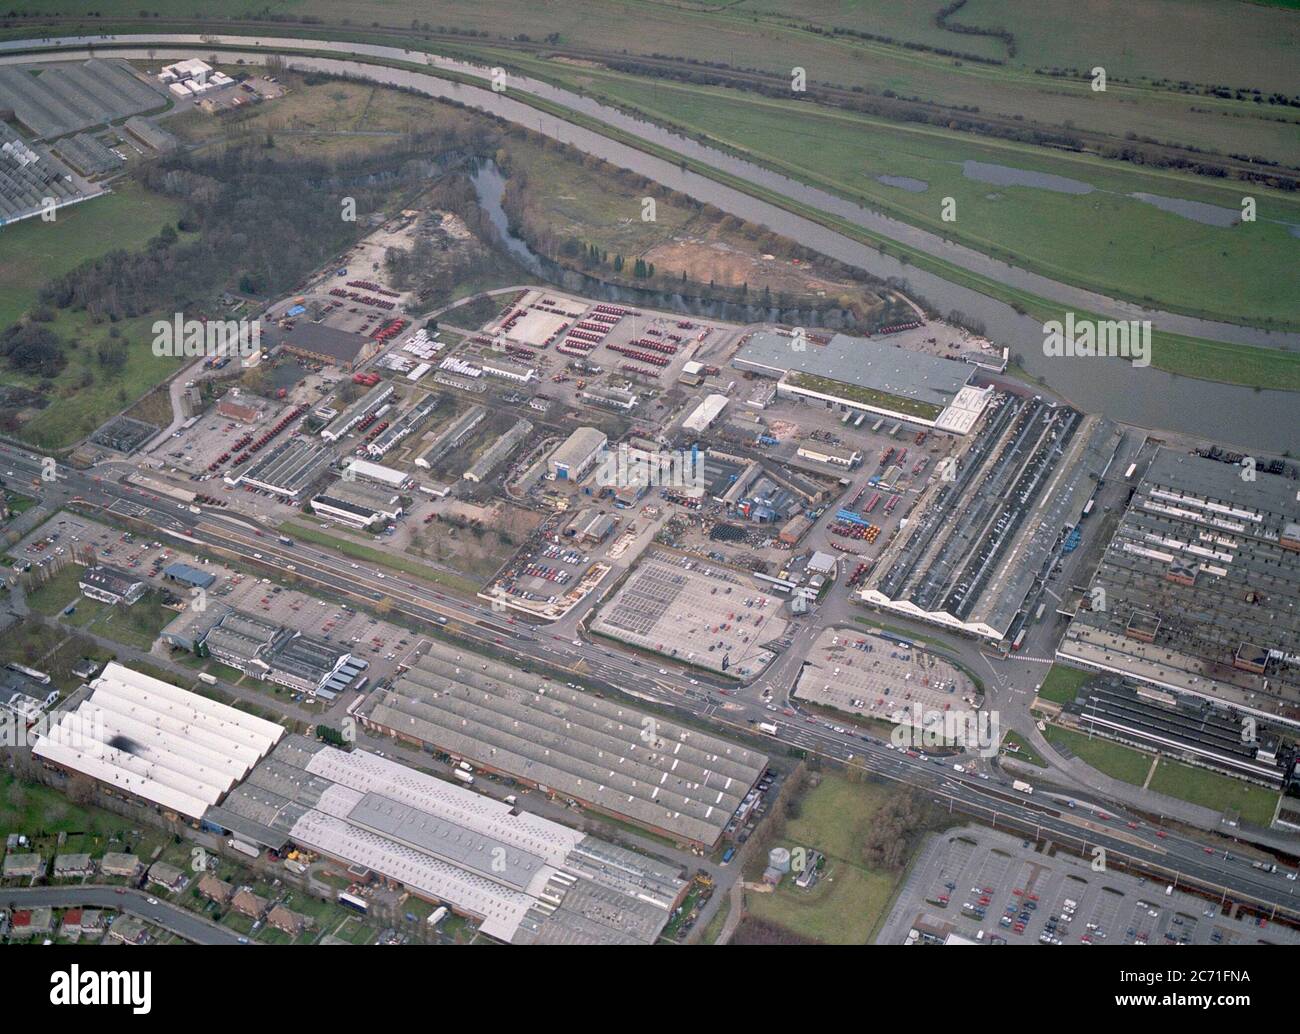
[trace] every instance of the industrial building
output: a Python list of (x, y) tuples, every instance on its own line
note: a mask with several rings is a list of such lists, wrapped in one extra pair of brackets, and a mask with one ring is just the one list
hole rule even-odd
[(581, 481), (592, 468), (608, 443), (608, 437), (604, 432), (592, 427), (580, 427), (553, 451), (547, 462), (549, 476), (556, 480)]
[(527, 384), (537, 379), (537, 373), (535, 369), (506, 359), (488, 357), (480, 360), (480, 367), (484, 373), (522, 384)]
[(377, 417), (394, 395), (394, 388), (390, 383), (382, 382), (371, 388), (363, 395), (348, 406), (322, 429), (321, 436), (327, 442), (336, 442), (368, 417)]
[[(943, 422), (946, 410), (953, 405), (975, 372), (969, 365), (926, 353), (911, 351), (871, 339), (836, 334), (824, 343), (810, 337), (800, 341), (781, 331), (763, 331), (753, 334), (732, 359), (733, 367), (778, 379), (777, 395), (820, 403), (844, 412), (866, 412), (923, 427), (934, 427)], [(968, 395), (961, 400), (964, 410), (973, 404)]]
[(410, 478), (406, 473), (395, 468), (355, 458), (346, 465), (344, 472), (344, 480), (353, 480), (371, 483), (386, 489), (399, 490), (409, 486)]
[(311, 504), (313, 512), (355, 528), (365, 528), (381, 523), (396, 521), (404, 511), (400, 494), (392, 488), (372, 483), (340, 478), (329, 485), (326, 490), (312, 499)]
[(225, 613), (199, 640), (199, 654), (211, 657), (254, 678), (286, 686), (295, 691), (313, 693), (325, 685), (351, 658), (349, 651), (326, 641), (233, 609)]
[(687, 431), (697, 433), (702, 433), (710, 427), (722, 413), (728, 403), (728, 399), (726, 395), (714, 393), (709, 395), (695, 407), (682, 423), (682, 428)]
[(415, 464), (426, 469), (431, 468), (452, 451), (460, 446), (487, 416), (487, 409), (476, 404), (463, 413), (438, 435), (424, 452), (415, 459)]
[(504, 434), (487, 449), (462, 475), (463, 479), (479, 484), (521, 444), (532, 434), (533, 424), (528, 420), (520, 419)]
[(329, 448), (308, 438), (291, 438), (272, 449), (241, 472), (224, 476), (224, 480), (231, 485), (249, 485), (257, 489), (275, 494), (296, 503), (309, 488), (327, 471), (333, 460), (333, 454)]
[(383, 456), (408, 436), (419, 430), (430, 417), (439, 404), (441, 396), (431, 393), (407, 410), (385, 430), (366, 446), (367, 451), (370, 456), (377, 459)]
[(340, 523), (358, 530), (369, 529), (377, 524), (383, 523), (386, 519), (382, 513), (365, 505), (351, 502), (326, 494), (321, 494), (312, 498), (311, 507), (314, 514)]
[(991, 640), (1002, 641), (1012, 629), (1036, 580), (1045, 575), (1069, 528), (1074, 525), (1108, 469), (1121, 439), (1116, 427), (1107, 420), (1034, 399), (1002, 394), (993, 404), (982, 431), (955, 460), (952, 479), (935, 478), (916, 503), (916, 515), (886, 549), (860, 595), (864, 602)]
[(1081, 688), (1075, 700), (1063, 707), (1077, 725), (1095, 734), (1227, 772), (1233, 775), (1278, 787), (1291, 767), (1293, 749), (1279, 754), (1280, 738), (1260, 728), (1254, 738), (1244, 738), (1241, 718), (1208, 701), (1188, 695), (1178, 695), (1115, 677), (1094, 679)]
[(187, 588), (208, 589), (216, 582), (216, 576), (207, 571), (182, 562), (173, 562), (163, 569), (162, 573), (165, 580), (177, 583)]
[(483, 658), (460, 658), (453, 648), (434, 643), (427, 654), (389, 688), (373, 693), (357, 714), (366, 727), (437, 749), (534, 786), (538, 786), (687, 843), (711, 848), (768, 764), (763, 754), (609, 700)]
[(160, 809), (195, 821), (244, 777), (284, 734), (282, 726), (110, 661), (77, 708), (63, 714), (33, 746), (33, 754), (49, 766), (90, 777), (108, 792), (154, 805)]
[(282, 340), (281, 347), (290, 354), (349, 371), (366, 362), (378, 351), (378, 342), (361, 334), (336, 329), (323, 324), (306, 322), (294, 326)]
[(217, 412), (222, 417), (247, 424), (255, 423), (263, 417), (263, 406), (255, 398), (250, 402), (239, 401), (247, 396), (237, 395), (237, 389), (232, 389), (228, 396), (218, 403)]
[(818, 441), (810, 440), (799, 445), (796, 452), (799, 457), (850, 469), (862, 461), (862, 452), (856, 449), (838, 446)]
[(84, 569), (79, 578), (79, 584), (81, 591), (86, 597), (112, 605), (125, 604), (130, 605), (136, 603), (148, 588), (144, 581), (119, 569), (103, 565), (95, 565)]
[(1084, 601), (1104, 601), (1104, 608), (1084, 606), (1077, 611), (1057, 652), (1061, 659), (1083, 668), (1116, 673), (1146, 684), (1300, 728), (1300, 507), (1295, 480), (1260, 470), (1248, 481), (1239, 466), (1161, 448), (1152, 460), (1100, 562)]
[(484, 935), (513, 944), (653, 944), (690, 886), (674, 867), (617, 846), (361, 749), (347, 752), (298, 736), (288, 736), (221, 805), (206, 811), (205, 826), (222, 829), (242, 842), (282, 850), (292, 845), (399, 884), (423, 900), (442, 904), (478, 922)]
[(594, 405), (615, 410), (629, 411), (637, 405), (638, 397), (635, 393), (612, 388), (607, 388), (590, 384), (578, 392), (579, 398)]

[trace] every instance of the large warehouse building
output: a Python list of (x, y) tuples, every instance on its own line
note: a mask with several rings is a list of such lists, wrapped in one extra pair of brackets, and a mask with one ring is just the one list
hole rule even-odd
[(372, 694), (357, 714), (365, 726), (423, 746), (431, 746), (479, 766), (549, 790), (684, 842), (711, 848), (767, 766), (766, 755), (704, 733), (494, 661), (462, 660), (453, 647), (433, 643), (428, 653), (389, 688)]
[(145, 802), (195, 822), (245, 777), (279, 740), (286, 730), (276, 724), (110, 661), (76, 709), (65, 713), (33, 746), (33, 754), (51, 766), (90, 777), (114, 794)]
[(968, 412), (972, 406), (982, 407), (988, 393), (962, 391), (976, 371), (967, 364), (926, 353), (907, 350), (869, 338), (836, 334), (823, 344), (811, 338), (799, 342), (786, 333), (773, 330), (755, 332), (731, 360), (735, 368), (778, 379), (777, 394), (818, 403), (843, 412), (864, 412), (926, 428), (938, 427), (965, 434), (975, 422)]
[(1153, 458), (1083, 598), (1104, 600), (1104, 609), (1079, 609), (1058, 649), (1058, 657), (1076, 666), (1121, 674), (1143, 683), (1300, 728), (1300, 501), (1295, 480), (1261, 471), (1245, 481), (1242, 467), (1163, 448)]
[(1110, 465), (1121, 438), (1111, 422), (1036, 399), (1001, 394), (992, 405), (983, 430), (956, 459), (951, 480), (936, 478), (925, 490), (908, 525), (886, 548), (860, 595), (866, 603), (994, 641), (1007, 639), (1036, 580), (1081, 514)]
[(653, 944), (689, 887), (675, 868), (488, 797), (362, 750), (347, 752), (298, 736), (288, 736), (219, 807), (208, 809), (204, 822), (248, 843), (278, 849), (290, 844), (400, 884), (423, 899), (444, 904), (479, 921), (482, 934), (515, 944)]
[(581, 481), (596, 463), (602, 451), (607, 447), (608, 439), (604, 432), (592, 427), (580, 427), (571, 433), (569, 437), (553, 451), (547, 462), (549, 475), (555, 480)]

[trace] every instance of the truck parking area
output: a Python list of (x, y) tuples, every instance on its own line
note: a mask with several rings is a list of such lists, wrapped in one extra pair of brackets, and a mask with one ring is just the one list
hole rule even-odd
[(1158, 944), (1300, 944), (1300, 935), (1280, 925), (1260, 924), (1254, 916), (1231, 916), (1213, 902), (1176, 890), (1166, 893), (1166, 884), (1117, 871), (1095, 872), (1086, 861), (1067, 854), (1047, 855), (1037, 852), (1035, 842), (983, 827), (968, 826), (934, 835), (923, 850), (877, 941), (882, 944), (925, 943)]

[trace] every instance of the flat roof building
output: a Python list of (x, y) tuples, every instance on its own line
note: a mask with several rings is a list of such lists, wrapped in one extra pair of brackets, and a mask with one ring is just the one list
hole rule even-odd
[(828, 407), (869, 412), (932, 428), (975, 373), (968, 365), (931, 354), (906, 350), (874, 339), (835, 334), (825, 345), (808, 338), (800, 342), (784, 332), (756, 331), (731, 360), (734, 367), (778, 378), (778, 395), (822, 402)]
[(410, 478), (408, 474), (395, 468), (360, 459), (353, 459), (345, 467), (345, 480), (349, 478), (372, 483), (388, 488), (398, 490), (408, 485)]
[(165, 579), (190, 587), (209, 588), (216, 580), (215, 576), (207, 571), (182, 562), (175, 562), (164, 568), (163, 575)]
[(1161, 448), (1153, 457), (1101, 559), (1084, 600), (1104, 599), (1104, 608), (1079, 607), (1057, 651), (1058, 658), (1085, 668), (1117, 673), (1150, 686), (1230, 707), (1238, 711), (1300, 728), (1300, 543), (1291, 529), (1300, 510), (1296, 481), (1258, 469), (1253, 480), (1244, 480), (1241, 466)]
[(328, 365), (336, 366), (344, 370), (350, 370), (370, 359), (378, 349), (377, 342), (360, 334), (341, 330), (326, 325), (307, 322), (295, 325), (281, 341), (282, 348), (290, 353)]
[(710, 427), (722, 413), (728, 403), (728, 399), (726, 395), (714, 393), (709, 395), (693, 409), (689, 416), (682, 423), (683, 429), (695, 433), (702, 433)]

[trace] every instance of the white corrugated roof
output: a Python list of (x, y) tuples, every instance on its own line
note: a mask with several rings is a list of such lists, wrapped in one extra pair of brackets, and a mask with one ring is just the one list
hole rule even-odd
[(66, 713), (33, 747), (33, 754), (194, 818), (199, 818), (207, 807), (218, 802), (285, 733), (282, 726), (111, 662), (91, 686), (91, 692), (75, 711)]

